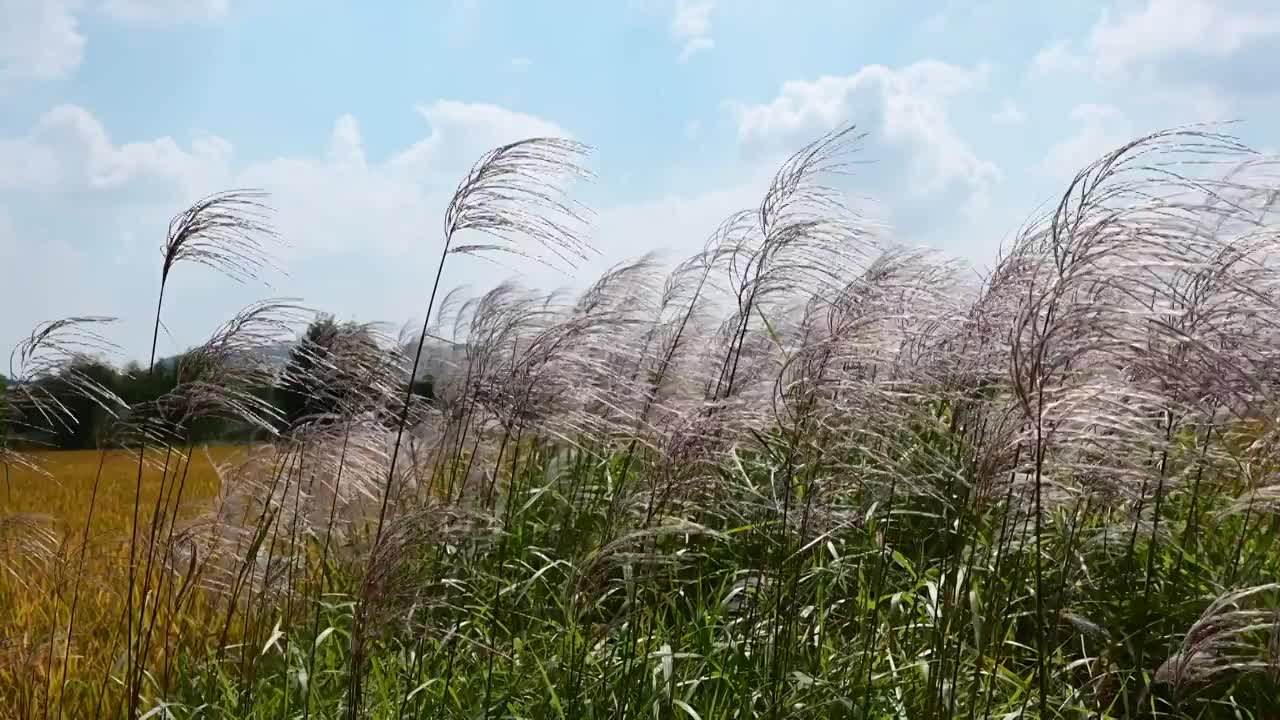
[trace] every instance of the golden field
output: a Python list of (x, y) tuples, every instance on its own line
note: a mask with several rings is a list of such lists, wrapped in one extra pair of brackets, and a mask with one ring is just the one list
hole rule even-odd
[[(0, 490), (0, 516), (31, 514), (42, 516), (64, 532), (83, 532), (92, 508), (91, 534), (128, 532), (132, 519), (135, 493), (137, 489), (138, 453), (133, 450), (76, 450), (33, 453), (43, 473), (19, 466), (11, 467)], [(190, 507), (213, 496), (218, 489), (218, 476), (211, 462), (226, 462), (242, 451), (233, 447), (198, 448), (190, 454), (190, 463), (171, 458), (164, 488), (169, 489), (173, 476), (186, 474), (182, 505)], [(143, 474), (141, 491), (144, 507), (152, 507), (161, 488), (163, 455), (149, 455)], [(101, 472), (97, 498), (94, 504), (94, 482)]]
[[(27, 708), (44, 705), (44, 687), (51, 686), (55, 695), (65, 666), (69, 678), (83, 678), (84, 683), (68, 682), (62, 713), (68, 717), (91, 713), (101, 699), (87, 689), (101, 687), (102, 674), (121, 661), (120, 632), (126, 602), (130, 539), (138, 482), (138, 452), (132, 450), (39, 452), (35, 456), (40, 471), (10, 465), (0, 479), (0, 577), (0, 717), (21, 716)], [(164, 517), (187, 516), (206, 510), (220, 485), (214, 464), (232, 460), (244, 451), (240, 447), (197, 448), (187, 459), (149, 454), (141, 480), (139, 534), (146, 534), (159, 499)], [(216, 612), (197, 601), (173, 618), (157, 603), (158, 634), (173, 621), (186, 627), (217, 622)], [(70, 623), (72, 603), (76, 604), (74, 627)]]

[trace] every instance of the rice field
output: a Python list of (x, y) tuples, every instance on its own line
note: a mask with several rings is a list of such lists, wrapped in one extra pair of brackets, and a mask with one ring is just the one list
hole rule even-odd
[[(22, 515), (41, 518), (57, 529), (60, 535), (81, 531), (88, 525), (91, 536), (105, 540), (127, 534), (131, 527), (138, 473), (138, 455), (136, 451), (121, 449), (105, 450), (39, 451), (30, 454), (39, 467), (11, 466), (4, 478), (4, 487), (0, 492), (0, 512), (7, 516)], [(182, 463), (186, 475), (185, 506), (201, 507), (216, 495), (220, 481), (212, 463), (230, 461), (243, 450), (232, 447), (195, 448), (192, 453), (190, 467)], [(148, 462), (144, 467), (141, 486), (142, 504), (151, 507), (162, 489), (162, 465)], [(94, 508), (92, 523), (89, 517), (89, 508)], [(95, 480), (98, 497), (94, 502)]]
[[(100, 317), (42, 325), (15, 356), (28, 364), (5, 390), (6, 429), (50, 418), (71, 426), (68, 395), (109, 413), (103, 433), (122, 451), (4, 455), (0, 716), (19, 718), (493, 718), (735, 718), (1274, 718), (1280, 703), (1280, 228), (1273, 163), (1227, 136), (1199, 127), (1141, 137), (1091, 162), (979, 281), (940, 253), (888, 243), (844, 206), (841, 186), (858, 136), (848, 127), (822, 137), (784, 162), (758, 205), (727, 218), (701, 250), (670, 266), (648, 255), (618, 264), (573, 296), (503, 283), (476, 296), (429, 291), (420, 327), (394, 335), (373, 324), (314, 322), (295, 304), (267, 299), (243, 309), (174, 366), (172, 388), (128, 403), (85, 368), (83, 352), (110, 329)], [(567, 183), (583, 175), (585, 145), (535, 138), (485, 153), (448, 203), (438, 274), (458, 252), (578, 260), (592, 252)], [(165, 240), (164, 282), (197, 261), (244, 280), (264, 265), (274, 237), (259, 193), (222, 192), (177, 215)], [(194, 431), (212, 419), (261, 444), (192, 451)], [(297, 338), (283, 371), (266, 352)]]
[[(121, 574), (128, 565), (139, 465), (137, 451), (120, 450), (38, 451), (29, 455), (35, 466), (9, 465), (0, 504), (0, 541), (4, 542), (5, 559), (0, 577), (0, 606), (8, 610), (0, 619), (0, 636), (8, 639), (0, 669), (0, 703), (7, 709), (0, 717), (25, 717), (39, 701), (42, 680), (52, 687), (60, 682), (64, 666), (85, 680), (108, 669), (119, 649), (118, 627), (126, 611)], [(213, 463), (231, 462), (243, 449), (221, 448), (195, 448), (189, 464), (171, 459), (167, 469), (162, 458), (145, 464), (141, 480), (141, 505), (152, 509), (159, 498), (180, 518), (204, 511), (219, 490), (219, 479)], [(40, 637), (33, 629), (66, 624), (71, 594), (77, 595), (77, 623), (80, 628), (70, 656), (65, 637)], [(177, 497), (174, 475), (186, 476), (182, 499)], [(72, 685), (73, 703), (80, 688)], [(92, 709), (73, 704), (82, 713)]]

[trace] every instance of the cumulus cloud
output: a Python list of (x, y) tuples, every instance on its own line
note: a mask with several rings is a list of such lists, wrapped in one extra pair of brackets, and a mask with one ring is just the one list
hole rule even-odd
[(169, 136), (142, 142), (115, 143), (102, 123), (85, 108), (74, 105), (60, 105), (44, 113), (29, 134), (16, 138), (0, 138), (0, 190), (61, 191), (83, 189), (115, 189), (141, 179), (158, 178), (177, 183), (179, 187), (191, 187), (206, 181), (230, 158), (231, 146), (227, 141), (213, 136), (197, 137), (186, 149)]
[(774, 100), (758, 105), (736, 104), (739, 142), (750, 152), (773, 154), (790, 150), (839, 125), (851, 121), (869, 133), (877, 166), (883, 167), (885, 188), (900, 196), (928, 196), (950, 189), (959, 189), (967, 201), (980, 201), (989, 188), (1002, 178), (997, 165), (979, 157), (951, 126), (948, 103), (955, 97), (985, 88), (990, 69), (985, 66), (966, 68), (935, 61), (923, 61), (898, 69), (872, 64), (848, 76), (825, 76), (813, 81), (788, 81)]
[(1276, 57), (1280, 56), (1280, 6), (1271, 0), (1115, 0), (1080, 37), (1057, 40), (1037, 53), (1030, 72), (1042, 81), (1059, 82), (1064, 79), (1089, 82), (1100, 96), (1120, 107), (1146, 129), (1212, 121), (1266, 118), (1280, 108), (1280, 94), (1275, 83)]
[(75, 12), (79, 6), (78, 0), (0, 0), (0, 92), (28, 81), (54, 80), (68, 76), (80, 65), (87, 40), (80, 31)]
[(80, 67), (88, 40), (80, 28), (80, 15), (89, 10), (102, 10), (108, 17), (122, 21), (149, 23), (195, 22), (215, 19), (227, 14), (231, 0), (0, 0), (0, 93), (9, 92), (27, 82), (59, 80), (70, 76)]
[[(202, 155), (198, 143), (181, 144), (168, 138), (129, 143), (118, 142), (88, 110), (68, 106), (48, 112), (31, 133), (2, 141), (4, 147), (21, 146), (43, 159), (32, 170), (6, 175), (0, 194), (0, 251), (7, 260), (28, 269), (19, 282), (0, 285), (0, 301), (15, 311), (0, 316), (0, 346), (13, 343), (40, 320), (67, 314), (104, 313), (123, 318), (111, 333), (128, 357), (138, 357), (148, 346), (160, 247), (168, 218), (198, 196), (227, 187), (260, 187), (269, 191), (277, 229), (288, 245), (273, 253), (288, 275), (268, 274), (272, 287), (235, 285), (197, 267), (182, 267), (167, 298), (161, 353), (173, 353), (193, 344), (244, 303), (268, 295), (298, 297), (320, 309), (340, 311), (352, 319), (402, 321), (420, 313), (440, 246), (441, 214), (458, 181), (479, 154), (499, 144), (534, 135), (573, 136), (571, 132), (550, 120), (493, 105), (440, 101), (417, 108), (425, 123), (421, 137), (382, 157), (371, 156), (356, 116), (336, 118), (326, 146), (311, 154), (237, 163), (229, 143)], [(598, 208), (589, 238), (600, 253), (571, 274), (516, 259), (502, 266), (464, 256), (450, 258), (445, 286), (470, 285), (478, 291), (511, 274), (533, 287), (581, 286), (612, 263), (658, 248), (672, 261), (696, 251), (728, 214), (757, 204), (774, 168), (759, 164), (740, 174), (731, 185), (689, 195), (661, 195)], [(22, 213), (3, 211), (11, 199)]]
[[(405, 319), (415, 311), (424, 275), (439, 247), (442, 210), (460, 178), (480, 154), (496, 145), (531, 136), (572, 136), (554, 122), (494, 105), (441, 101), (418, 107), (426, 128), (420, 138), (383, 158), (370, 159), (357, 119), (347, 114), (336, 119), (327, 146), (312, 156), (281, 157), (259, 162), (237, 163), (231, 143), (216, 137), (199, 137), (186, 144), (168, 137), (132, 142), (117, 142), (93, 113), (69, 104), (47, 111), (25, 135), (0, 139), (0, 203), (11, 209), (0, 217), (0, 239), (6, 261), (29, 269), (22, 284), (0, 285), (5, 307), (30, 309), (0, 317), (0, 341), (12, 341), (50, 313), (111, 313), (129, 318), (119, 329), (122, 344), (131, 349), (143, 344), (158, 254), (168, 218), (200, 196), (229, 187), (259, 187), (269, 191), (278, 231), (289, 244), (274, 254), (290, 275), (269, 277), (278, 293), (312, 300), (328, 308), (342, 308), (366, 319)], [(185, 268), (165, 316), (184, 320), (167, 326), (174, 335), (161, 346), (173, 351), (188, 346), (241, 305), (269, 291), (259, 286), (237, 287), (197, 268)], [(492, 282), (493, 267), (459, 256), (446, 282)]]
[[(118, 139), (87, 109), (69, 105), (51, 109), (24, 134), (0, 140), (0, 206), (0, 247), (6, 259), (28, 269), (20, 282), (0, 286), (0, 301), (16, 311), (0, 316), (0, 344), (10, 344), (41, 319), (75, 313), (112, 313), (125, 319), (112, 333), (129, 357), (138, 357), (148, 345), (160, 246), (168, 218), (200, 195), (230, 187), (260, 187), (269, 191), (277, 228), (289, 245), (275, 254), (287, 275), (270, 274), (271, 290), (255, 284), (237, 286), (199, 268), (183, 267), (167, 301), (161, 353), (176, 352), (197, 341), (244, 303), (268, 295), (298, 297), (322, 310), (339, 310), (351, 319), (405, 321), (421, 311), (438, 251), (442, 212), (458, 180), (480, 154), (496, 145), (529, 136), (573, 136), (555, 121), (495, 105), (444, 100), (417, 107), (424, 126), (419, 137), (388, 153), (372, 153), (355, 115), (336, 117), (326, 144), (311, 153), (254, 161), (237, 158), (230, 142), (215, 137)], [(881, 140), (868, 151), (889, 167), (906, 158), (914, 169), (883, 188), (899, 210), (938, 225), (956, 221), (952, 196), (971, 200), (998, 172), (959, 141), (946, 116), (947, 98), (982, 87), (984, 70), (934, 69), (876, 70), (828, 88), (835, 94), (823, 101), (811, 96), (809, 84), (792, 84), (773, 102), (741, 109), (739, 131), (745, 148), (765, 150), (746, 162), (729, 185), (698, 193), (649, 197), (598, 208), (591, 238), (601, 254), (571, 276), (516, 259), (504, 268), (461, 255), (450, 260), (444, 285), (484, 288), (511, 274), (538, 288), (579, 285), (611, 263), (661, 247), (672, 260), (695, 251), (728, 213), (757, 205), (773, 173), (775, 156), (823, 132), (827, 120), (850, 115), (865, 93), (875, 98), (873, 136)], [(937, 192), (912, 199), (935, 176), (943, 177)], [(924, 213), (911, 203), (940, 206)]]
[(1195, 55), (1220, 56), (1233, 54), (1252, 42), (1280, 34), (1280, 10), (1272, 3), (1269, 8), (1255, 3), (1214, 0), (1151, 0), (1143, 10), (1114, 17), (1105, 14), (1090, 33), (1089, 48), (1100, 70), (1105, 72), (1122, 70), (1145, 60), (1183, 53)]
[(1236, 54), (1260, 42), (1280, 35), (1280, 6), (1258, 0), (1147, 0), (1142, 6), (1128, 6), (1118, 12), (1104, 10), (1080, 48), (1069, 41), (1061, 40), (1041, 51), (1035, 59), (1035, 68), (1042, 72), (1067, 71), (1090, 71), (1105, 78), (1127, 73), (1158, 71), (1160, 63), (1195, 58), (1222, 58)]
[(443, 101), (417, 108), (430, 132), (377, 165), (367, 162), (359, 124), (350, 114), (337, 119), (326, 155), (316, 158), (280, 158), (251, 164), (233, 172), (231, 142), (215, 136), (198, 136), (185, 146), (170, 137), (117, 144), (103, 124), (87, 109), (74, 105), (57, 106), (43, 114), (29, 133), (17, 138), (0, 138), (0, 190), (38, 192), (132, 189), (151, 180), (163, 180), (174, 199), (188, 199), (226, 183), (260, 185), (284, 195), (310, 195), (308, 202), (316, 201), (315, 192), (329, 192), (325, 200), (338, 200), (363, 189), (395, 196), (417, 185), (431, 185), (447, 191), (474, 159), (491, 147), (523, 137), (543, 136), (571, 137), (571, 133), (554, 123), (494, 105)]
[(427, 173), (442, 169), (447, 173), (464, 165), (468, 165), (481, 153), (497, 145), (527, 137), (572, 137), (570, 132), (554, 122), (492, 104), (442, 100), (416, 108), (431, 130), (428, 135), (392, 157), (388, 165), (401, 172), (408, 171)]
[(680, 61), (684, 62), (697, 52), (714, 48), (714, 42), (711, 36), (711, 14), (715, 5), (714, 0), (676, 0), (671, 26), (671, 34), (681, 46)]

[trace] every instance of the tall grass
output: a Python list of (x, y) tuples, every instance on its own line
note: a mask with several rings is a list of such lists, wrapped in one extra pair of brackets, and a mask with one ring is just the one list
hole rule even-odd
[[(890, 245), (843, 204), (840, 186), (860, 136), (847, 127), (820, 138), (783, 164), (758, 206), (728, 217), (699, 252), (667, 269), (650, 255), (615, 266), (577, 296), (502, 284), (477, 297), (436, 296), (452, 254), (505, 252), (568, 265), (592, 252), (582, 233), (587, 214), (564, 195), (586, 148), (539, 138), (498, 148), (479, 159), (446, 209), (441, 256), (420, 329), (393, 338), (374, 326), (342, 326), (299, 350), (308, 360), (278, 373), (261, 350), (298, 330), (307, 314), (287, 300), (249, 306), (187, 357), (174, 392), (133, 408), (76, 374), (74, 386), (117, 417), (107, 441), (136, 452), (136, 486), (125, 515), (128, 558), (115, 582), (93, 581), (92, 618), (81, 601), (89, 534), (25, 512), (0, 518), (5, 601), (17, 615), (44, 597), (0, 655), (0, 699), (13, 717), (351, 718), (1268, 717), (1280, 696), (1279, 459), (1280, 375), (1277, 186), (1267, 160), (1210, 127), (1159, 132), (1120, 147), (1083, 169), (1046, 216), (1028, 224), (980, 283), (934, 252)], [(173, 268), (200, 261), (244, 280), (265, 264), (270, 232), (259, 195), (218, 194), (175, 218), (166, 242), (156, 326)], [(106, 341), (72, 342), (90, 323), (76, 319), (39, 330), (15, 358), (41, 358), (5, 390), (6, 431), (74, 420), (39, 383)], [(204, 451), (183, 440), (190, 425), (213, 414), (259, 428), (266, 439), (235, 459), (210, 459), (219, 477), (216, 497), (190, 491), (189, 470)], [(309, 396), (317, 412), (287, 420), (253, 390), (274, 381)], [(86, 515), (117, 492), (121, 476), (97, 472)], [(6, 442), (3, 465), (41, 463)], [(435, 398), (414, 394), (413, 380), (432, 375)], [(141, 490), (148, 466), (159, 477), (154, 492)]]

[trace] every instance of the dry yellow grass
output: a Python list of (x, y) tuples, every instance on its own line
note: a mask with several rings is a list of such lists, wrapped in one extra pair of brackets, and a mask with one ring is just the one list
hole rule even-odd
[[(98, 699), (88, 688), (100, 686), (103, 673), (120, 661), (120, 632), (127, 591), (129, 548), (138, 475), (138, 452), (118, 449), (104, 453), (92, 450), (39, 453), (36, 457), (42, 472), (14, 466), (0, 476), (0, 582), (0, 718), (45, 704), (45, 688), (52, 685), (55, 696), (62, 672), (84, 683), (70, 682), (63, 716), (91, 711)], [(153, 456), (142, 475), (139, 533), (146, 534), (159, 498), (166, 516), (192, 514), (205, 509), (218, 490), (219, 478), (210, 460), (224, 463), (243, 450), (224, 447), (195, 450), (189, 461)], [(172, 619), (160, 612), (160, 625), (217, 622), (201, 602)], [(73, 598), (76, 602), (74, 628), (69, 623)], [(70, 649), (65, 669), (61, 660)]]

